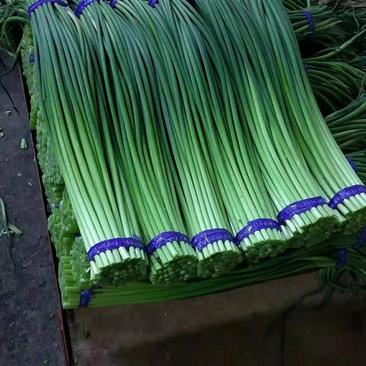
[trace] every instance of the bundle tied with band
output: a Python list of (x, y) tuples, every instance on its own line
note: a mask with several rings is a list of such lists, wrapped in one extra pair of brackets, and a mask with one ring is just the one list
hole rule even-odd
[(36, 9), (45, 4), (55, 4), (66, 7), (68, 6), (68, 3), (66, 1), (62, 0), (37, 0), (29, 6), (27, 11), (29, 19), (30, 18), (32, 14)]
[[(238, 0), (196, 0), (193, 7), (188, 1), (79, 1), (43, 0), (29, 5), (28, 12), (35, 42), (35, 68), (45, 129), (62, 176), (78, 227), (67, 235), (62, 254), (71, 252), (72, 260), (62, 267), (88, 276), (89, 281), (79, 281), (80, 306), (87, 306), (98, 290), (92, 286), (100, 283), (104, 287), (138, 281), (164, 285), (219, 277), (230, 278), (233, 273), (282, 255), (291, 248), (315, 248), (317, 244), (342, 233), (354, 233), (364, 225), (366, 214), (366, 188), (340, 150), (319, 110), (306, 74), (290, 19), (280, 2), (265, 0), (250, 2)], [(314, 35), (316, 30), (313, 9), (304, 9), (300, 23), (308, 22), (308, 33)], [(73, 276), (66, 272), (65, 283)], [(342, 264), (347, 256), (341, 253)]]

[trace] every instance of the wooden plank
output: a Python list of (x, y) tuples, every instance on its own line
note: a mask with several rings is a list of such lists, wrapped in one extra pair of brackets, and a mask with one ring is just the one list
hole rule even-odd
[(269, 365), (273, 366), (288, 365), (364, 365), (363, 349), (366, 338), (366, 315), (364, 311), (366, 297), (361, 297), (338, 294), (329, 306), (318, 308), (323, 298), (323, 294), (314, 295), (309, 297), (291, 312), (287, 311), (306, 294), (311, 293), (320, 286), (316, 272), (304, 275), (272, 281), (235, 290), (191, 299), (154, 304), (130, 305), (99, 309), (79, 309), (73, 312), (73, 318), (69, 317), (73, 352), (77, 365), (140, 366), (178, 366)]

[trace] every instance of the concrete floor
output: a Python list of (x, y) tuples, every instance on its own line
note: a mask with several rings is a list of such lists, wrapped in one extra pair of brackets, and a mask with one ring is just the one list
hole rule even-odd
[[(0, 366), (33, 366), (47, 364), (54, 366), (65, 365), (64, 341), (62, 331), (61, 311), (53, 260), (47, 232), (47, 224), (32, 140), (32, 136), (29, 127), (27, 108), (19, 66), (14, 71), (1, 78), (0, 89), (0, 126), (2, 133), (0, 140), (0, 197), (5, 203), (9, 222), (23, 231), (23, 235), (19, 237), (0, 236)], [(11, 59), (0, 55), (0, 74), (11, 65)], [(19, 148), (23, 138), (28, 142), (28, 148), (24, 150)]]

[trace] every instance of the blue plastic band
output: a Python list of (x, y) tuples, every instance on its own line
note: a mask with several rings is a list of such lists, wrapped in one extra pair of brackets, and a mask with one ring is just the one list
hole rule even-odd
[(109, 250), (113, 250), (118, 249), (122, 247), (124, 248), (128, 248), (132, 247), (137, 248), (144, 250), (144, 246), (141, 240), (142, 239), (130, 237), (132, 238), (116, 238), (103, 241), (92, 246), (88, 251), (88, 257), (89, 261), (92, 261), (96, 255), (103, 253)]
[(81, 17), (80, 16), (86, 7), (87, 7), (96, 1), (99, 2), (99, 0), (82, 0), (78, 5), (75, 11), (75, 13), (77, 17)]
[(30, 64), (34, 64), (35, 62), (35, 56), (34, 52), (31, 52), (29, 55), (29, 62)]
[(148, 3), (148, 5), (152, 7), (152, 8), (156, 8), (155, 7), (159, 2), (159, 0), (149, 0)]
[(354, 249), (359, 250), (363, 248), (366, 244), (366, 225), (361, 231), (357, 239), (357, 241), (354, 247)]
[(316, 31), (316, 28), (313, 16), (311, 10), (307, 10), (305, 9), (301, 11), (301, 12), (307, 20), (309, 28), (309, 33), (310, 35), (314, 35)]
[(281, 231), (281, 227), (278, 222), (272, 219), (266, 218), (260, 218), (262, 219), (258, 219), (250, 221), (249, 221), (247, 225), (238, 232), (235, 238), (237, 244), (240, 244), (241, 241), (258, 231), (265, 229), (273, 229), (279, 231)]
[(339, 269), (344, 267), (346, 264), (348, 256), (348, 252), (347, 248), (342, 248), (339, 252), (338, 260), (336, 265)]
[(347, 160), (350, 165), (355, 172), (358, 173), (358, 168), (356, 164), (351, 158), (347, 158)]
[(27, 11), (29, 19), (31, 16), (31, 15), (36, 9), (44, 4), (48, 3), (61, 5), (62, 6), (68, 6), (68, 5), (65, 1), (61, 0), (37, 0), (29, 6)]
[(325, 199), (319, 196), (318, 197), (310, 198), (295, 202), (287, 206), (278, 213), (277, 218), (279, 223), (284, 225), (286, 221), (291, 219), (294, 216), (303, 213), (312, 209), (318, 206), (325, 205), (326, 203)]
[(171, 231), (167, 231), (169, 232), (164, 232), (158, 235), (150, 241), (146, 248), (146, 253), (150, 256), (158, 249), (164, 246), (168, 243), (171, 242), (176, 241), (180, 242), (181, 241), (188, 243), (190, 243), (189, 238), (185, 235), (179, 232)]
[(80, 308), (87, 308), (91, 300), (92, 296), (92, 291), (89, 289), (85, 290), (82, 290), (80, 293), (79, 309)]
[(329, 206), (334, 209), (340, 204), (341, 204), (347, 199), (362, 193), (366, 193), (366, 186), (362, 185), (356, 185), (348, 187), (347, 187), (341, 190), (333, 196), (329, 202)]
[(84, 290), (83, 289), (80, 293), (79, 308), (87, 308), (91, 302), (94, 290), (102, 288), (102, 286), (97, 284), (94, 284), (91, 288)]
[(109, 3), (112, 8), (115, 8), (116, 5), (118, 0), (110, 0), (110, 2)]
[(228, 230), (224, 229), (208, 229), (197, 234), (193, 237), (191, 241), (192, 245), (196, 250), (201, 251), (210, 244), (214, 243), (218, 241), (234, 241), (234, 239), (232, 235)]

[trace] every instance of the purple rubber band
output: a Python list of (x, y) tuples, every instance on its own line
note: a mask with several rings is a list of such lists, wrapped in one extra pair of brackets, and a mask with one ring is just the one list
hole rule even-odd
[(343, 268), (346, 264), (348, 256), (348, 252), (347, 248), (342, 248), (339, 252), (339, 254), (336, 266), (340, 269), (341, 268)]
[(92, 246), (88, 251), (88, 258), (91, 262), (97, 254), (103, 253), (109, 250), (113, 250), (118, 249), (122, 247), (124, 248), (128, 248), (132, 247), (137, 248), (144, 250), (144, 246), (140, 238), (129, 237), (131, 238), (115, 238), (103, 241)]
[(355, 162), (350, 158), (346, 158), (349, 164), (356, 173), (358, 173), (358, 168)]
[(75, 11), (75, 13), (77, 17), (81, 17), (80, 16), (86, 7), (87, 7), (96, 1), (99, 2), (99, 0), (82, 0), (78, 5)]
[(303, 14), (303, 15), (307, 20), (309, 28), (309, 31), (310, 35), (314, 35), (316, 31), (316, 28), (313, 16), (311, 10), (307, 10), (305, 9), (300, 12)]
[(79, 308), (87, 308), (89, 305), (93, 295), (94, 290), (96, 290), (102, 288), (102, 286), (97, 284), (94, 284), (91, 288), (83, 290), (80, 293)]
[(358, 250), (363, 248), (366, 244), (366, 225), (361, 231), (357, 239), (356, 246), (355, 244), (354, 249)]
[(185, 235), (179, 232), (171, 231), (167, 231), (169, 232), (164, 232), (158, 235), (150, 241), (146, 248), (146, 253), (150, 256), (158, 249), (164, 246), (168, 243), (171, 242), (176, 241), (180, 242), (181, 241), (188, 243), (190, 243), (189, 238)]
[(209, 229), (201, 232), (197, 234), (193, 237), (191, 241), (192, 245), (196, 250), (201, 251), (210, 244), (211, 244), (218, 241), (234, 241), (234, 239), (232, 235), (228, 230), (224, 229)]
[(90, 289), (86, 289), (88, 290), (82, 290), (80, 293), (79, 309), (80, 308), (87, 308), (90, 302), (92, 297), (92, 293)]
[(62, 6), (68, 6), (68, 5), (65, 1), (61, 0), (37, 0), (29, 6), (27, 11), (29, 19), (31, 16), (31, 15), (36, 9), (44, 4), (48, 3), (61, 5)]
[(110, 0), (110, 2), (109, 3), (112, 8), (115, 8), (116, 5), (118, 0)]
[(362, 193), (366, 193), (366, 186), (362, 185), (355, 185), (353, 186), (347, 187), (341, 190), (333, 196), (329, 202), (329, 206), (334, 209), (337, 208), (338, 205), (342, 203), (347, 199)]
[(29, 62), (30, 64), (34, 64), (35, 62), (35, 56), (34, 52), (31, 52), (29, 55)]
[(149, 0), (148, 3), (148, 5), (152, 7), (152, 8), (156, 8), (155, 7), (159, 2), (159, 0)]
[(278, 213), (277, 218), (279, 223), (284, 225), (286, 221), (291, 219), (294, 216), (303, 213), (312, 209), (312, 208), (326, 204), (326, 203), (325, 199), (319, 196), (319, 197), (310, 198), (295, 202), (287, 206)]
[(272, 219), (266, 218), (262, 218), (260, 219), (256, 219), (248, 222), (248, 224), (238, 232), (235, 238), (237, 244), (241, 244), (239, 243), (246, 238), (248, 238), (250, 235), (263, 229), (273, 229), (279, 231), (281, 231), (281, 227), (278, 222)]

